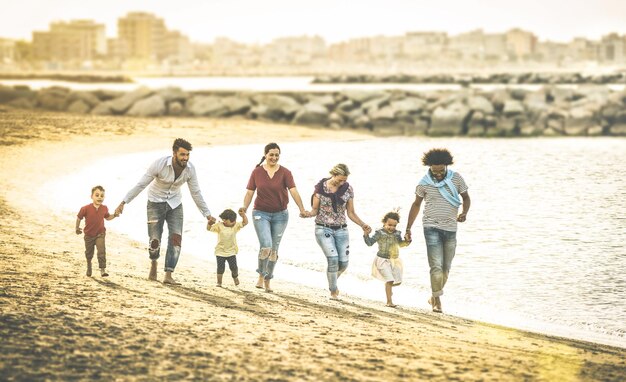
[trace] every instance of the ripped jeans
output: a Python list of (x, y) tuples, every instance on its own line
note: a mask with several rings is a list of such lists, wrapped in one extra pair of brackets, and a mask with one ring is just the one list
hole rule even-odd
[(335, 230), (331, 228), (315, 225), (315, 232), (316, 240), (327, 259), (328, 266), (327, 269), (327, 277), (330, 291), (333, 292), (337, 291), (337, 278), (347, 269), (349, 261), (349, 232), (347, 227)]
[(149, 201), (147, 203), (147, 222), (149, 238), (149, 258), (156, 261), (160, 256), (161, 239), (163, 231), (164, 223), (167, 222), (168, 230), (168, 241), (165, 259), (165, 271), (173, 272), (177, 264), (180, 255), (182, 238), (183, 220), (183, 207), (181, 203), (178, 207), (172, 209), (167, 202), (161, 202), (157, 203)]
[(272, 279), (274, 270), (278, 257), (277, 252), (284, 232), (287, 226), (289, 218), (288, 210), (287, 209), (277, 212), (266, 212), (258, 210), (252, 210), (253, 224), (259, 241), (260, 247), (258, 258), (258, 267), (257, 272), (267, 280)]

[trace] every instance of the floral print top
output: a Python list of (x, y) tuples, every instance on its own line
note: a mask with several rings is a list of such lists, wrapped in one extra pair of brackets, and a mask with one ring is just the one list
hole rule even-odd
[[(334, 225), (342, 225), (347, 224), (347, 219), (346, 208), (348, 200), (354, 198), (354, 192), (352, 186), (349, 186), (347, 190), (341, 198), (345, 202), (337, 206), (337, 212), (333, 211), (331, 199), (318, 193), (315, 194), (320, 200), (320, 205), (318, 213), (315, 220), (316, 224)], [(324, 191), (328, 193), (329, 191), (326, 181), (324, 184)]]

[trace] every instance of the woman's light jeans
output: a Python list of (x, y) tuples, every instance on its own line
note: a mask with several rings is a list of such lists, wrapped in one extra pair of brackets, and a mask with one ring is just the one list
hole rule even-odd
[(315, 225), (315, 232), (316, 240), (327, 259), (328, 266), (327, 269), (327, 275), (330, 292), (337, 292), (337, 278), (347, 269), (349, 260), (349, 231), (346, 227), (335, 230), (331, 228)]
[(277, 252), (284, 232), (287, 226), (289, 218), (288, 210), (287, 209), (277, 212), (266, 212), (257, 210), (252, 211), (253, 224), (259, 241), (260, 246), (258, 258), (258, 267), (257, 272), (267, 280), (272, 279), (274, 270), (278, 257)]

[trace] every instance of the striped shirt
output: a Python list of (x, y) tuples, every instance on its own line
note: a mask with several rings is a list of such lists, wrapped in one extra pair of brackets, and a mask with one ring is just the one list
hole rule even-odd
[[(429, 185), (423, 185), (419, 184), (416, 188), (416, 195), (423, 198), (425, 205), (423, 211), (423, 226), (438, 228), (447, 231), (457, 232), (457, 222), (458, 208), (451, 205), (440, 193), (437, 187)], [(466, 192), (468, 188), (462, 176), (456, 171), (452, 177), (452, 182), (456, 187), (459, 194)], [(444, 186), (449, 191), (448, 187)]]

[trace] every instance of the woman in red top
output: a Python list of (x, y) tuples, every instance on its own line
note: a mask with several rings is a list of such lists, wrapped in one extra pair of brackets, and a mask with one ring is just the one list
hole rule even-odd
[(280, 153), (280, 147), (275, 143), (270, 143), (265, 146), (264, 155), (251, 174), (247, 187), (247, 191), (244, 198), (243, 208), (246, 212), (256, 191), (257, 195), (252, 213), (252, 220), (260, 245), (258, 260), (258, 269), (259, 277), (256, 288), (265, 288), (266, 292), (271, 292), (270, 281), (273, 277), (273, 272), (278, 258), (277, 254), (281, 239), (286, 228), (289, 217), (287, 207), (289, 201), (288, 190), (300, 211), (300, 217), (304, 217), (306, 212), (291, 173), (288, 169), (278, 164)]

